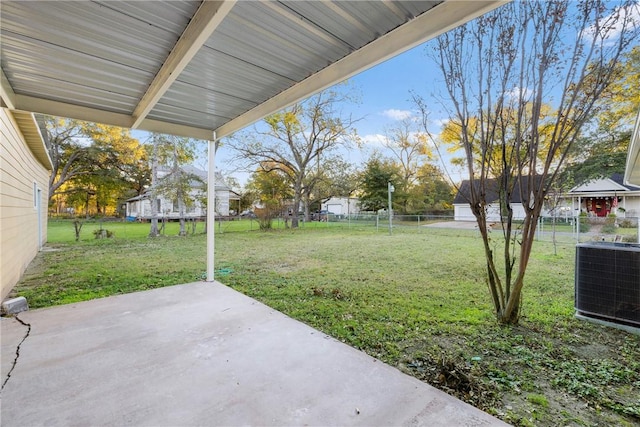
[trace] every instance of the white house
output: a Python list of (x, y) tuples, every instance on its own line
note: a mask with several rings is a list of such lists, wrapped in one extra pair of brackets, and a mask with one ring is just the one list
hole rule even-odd
[(624, 183), (624, 179), (622, 174), (613, 174), (610, 178), (605, 178), (595, 179), (575, 187), (569, 191), (566, 197), (567, 201), (567, 205), (571, 207), (575, 214), (583, 212), (592, 217), (605, 217), (611, 213), (615, 214), (619, 217), (636, 217), (640, 216), (640, 186), (636, 186)]
[[(206, 197), (205, 183), (207, 179), (207, 172), (188, 165), (181, 168), (184, 172), (193, 176), (190, 182), (189, 198), (193, 201), (186, 208), (186, 218), (204, 218), (206, 214), (206, 206), (202, 205)], [(221, 174), (216, 173), (215, 197), (216, 203), (215, 210), (217, 215), (228, 216), (237, 209), (232, 207), (233, 201), (240, 201), (240, 196), (224, 183)], [(126, 215), (129, 220), (146, 220), (151, 219), (151, 195), (148, 191), (143, 194), (126, 201)], [(179, 209), (177, 200), (172, 200), (161, 194), (157, 198), (158, 205), (157, 209), (158, 217), (169, 219), (179, 219)], [(159, 179), (166, 177), (169, 172), (168, 168), (158, 171)]]
[(53, 168), (46, 148), (45, 139), (44, 122), (30, 113), (1, 108), (0, 113), (0, 139), (1, 143), (0, 160), (0, 281), (0, 299), (4, 299), (19, 280), (25, 270), (47, 239), (47, 210), (49, 177)]

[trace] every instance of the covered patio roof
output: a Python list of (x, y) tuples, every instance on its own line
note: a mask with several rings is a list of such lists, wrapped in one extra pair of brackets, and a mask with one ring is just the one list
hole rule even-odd
[(226, 136), (268, 115), (362, 71), (499, 6), (505, 0), (465, 1), (56, 1), (4, 1), (0, 4), (1, 64), (0, 104), (7, 108), (209, 140)]

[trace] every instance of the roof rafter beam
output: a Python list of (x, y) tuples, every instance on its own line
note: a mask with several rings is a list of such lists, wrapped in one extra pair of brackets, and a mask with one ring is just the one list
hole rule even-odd
[(145, 118), (174, 82), (232, 9), (237, 0), (210, 1), (204, 0), (192, 18), (148, 88), (133, 112), (133, 128), (139, 127)]
[[(64, 117), (72, 118), (85, 121), (108, 124), (125, 128), (132, 128), (132, 123), (133, 119), (128, 114), (98, 110), (94, 108), (36, 97), (23, 95), (15, 95), (15, 109), (56, 116), (61, 116), (60, 112), (64, 111)], [(166, 122), (158, 120), (145, 119), (140, 122), (139, 129), (154, 132), (170, 134), (204, 140), (212, 140), (212, 130)]]
[(448, 0), (392, 31), (384, 35), (356, 51), (284, 91), (216, 129), (217, 138), (227, 136), (257, 121), (266, 116), (282, 109), (393, 57), (445, 32), (509, 2), (509, 0), (483, 0), (461, 2)]
[(15, 109), (15, 94), (12, 87), (3, 70), (0, 67), (0, 107), (5, 107), (11, 109)]

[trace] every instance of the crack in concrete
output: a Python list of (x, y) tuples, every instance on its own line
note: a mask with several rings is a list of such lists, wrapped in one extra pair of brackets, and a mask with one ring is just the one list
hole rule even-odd
[(9, 370), (0, 390), (0, 391), (4, 390), (4, 389), (12, 374), (12, 373), (16, 366), (20, 355), (20, 348), (29, 335), (31, 330), (31, 324), (25, 322), (19, 318), (17, 314), (15, 314), (14, 317), (17, 321), (27, 328), (27, 330), (23, 338), (17, 346), (16, 349), (16, 355), (14, 359), (10, 370)]

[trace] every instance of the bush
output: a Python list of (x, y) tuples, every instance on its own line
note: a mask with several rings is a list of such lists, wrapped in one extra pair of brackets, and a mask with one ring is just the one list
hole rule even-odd
[(97, 239), (110, 238), (114, 237), (115, 233), (112, 231), (105, 229), (97, 229), (93, 231), (96, 240)]
[(634, 222), (630, 219), (624, 219), (619, 222), (619, 227), (622, 228), (635, 228), (635, 226)]
[(609, 214), (606, 218), (603, 226), (601, 232), (607, 234), (615, 234), (617, 230), (616, 219), (616, 215), (614, 214)]
[(580, 219), (579, 228), (579, 232), (584, 233), (590, 231), (591, 227), (591, 225), (586, 221), (581, 218)]

